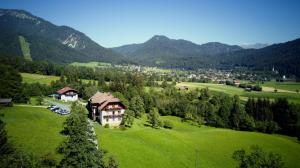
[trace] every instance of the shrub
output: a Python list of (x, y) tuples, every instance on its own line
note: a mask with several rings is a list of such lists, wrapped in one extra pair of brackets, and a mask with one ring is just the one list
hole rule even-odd
[(232, 156), (233, 159), (239, 162), (239, 168), (254, 168), (258, 167), (271, 168), (280, 168), (284, 167), (284, 164), (280, 155), (271, 152), (269, 153), (265, 152), (261, 147), (257, 146), (251, 146), (251, 153), (248, 154), (244, 149), (241, 149), (234, 152)]
[(119, 129), (120, 127), (120, 131), (121, 129), (122, 131), (126, 130), (126, 126), (124, 125), (120, 125)]
[(53, 167), (56, 166), (57, 162), (56, 163), (56, 159), (53, 153), (48, 153), (46, 154), (41, 158), (42, 162), (42, 164), (49, 167)]
[(105, 124), (104, 127), (105, 128), (109, 128), (109, 124)]
[(163, 127), (168, 129), (172, 129), (173, 127), (173, 123), (167, 120), (166, 119), (163, 123)]

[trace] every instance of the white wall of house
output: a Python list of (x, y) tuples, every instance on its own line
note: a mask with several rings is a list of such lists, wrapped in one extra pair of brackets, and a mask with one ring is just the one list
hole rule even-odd
[(60, 98), (61, 100), (66, 101), (77, 101), (78, 99), (78, 94), (72, 95), (73, 96), (62, 94)]
[(106, 118), (105, 116), (113, 115), (113, 113), (116, 115), (124, 115), (125, 110), (123, 109), (119, 110), (102, 111), (100, 113), (100, 122), (102, 126), (103, 126), (107, 124), (110, 126), (119, 126), (121, 124), (123, 117), (124, 116), (120, 117), (110, 118)]

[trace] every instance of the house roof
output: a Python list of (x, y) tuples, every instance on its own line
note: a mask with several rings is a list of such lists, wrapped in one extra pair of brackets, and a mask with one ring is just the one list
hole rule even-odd
[[(92, 96), (89, 100), (92, 104), (99, 104), (99, 107), (97, 107), (101, 110), (106, 107), (109, 103), (122, 103), (121, 100), (115, 97), (110, 93), (109, 92), (107, 93), (98, 92)], [(124, 106), (123, 103), (122, 105)]]
[(71, 91), (78, 92), (78, 91), (72, 88), (68, 87), (65, 87), (57, 91), (57, 93), (62, 94), (67, 93), (65, 92)]

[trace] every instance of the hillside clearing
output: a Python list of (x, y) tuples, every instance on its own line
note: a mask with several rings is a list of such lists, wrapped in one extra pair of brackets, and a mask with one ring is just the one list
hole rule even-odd
[(32, 58), (30, 52), (30, 45), (23, 36), (19, 36), (19, 41), (21, 49), (22, 52), (25, 60), (32, 61)]
[[(52, 81), (60, 80), (58, 79), (61, 77), (57, 76), (43, 75), (38, 74), (24, 73), (20, 73), (22, 77), (23, 81), (23, 82), (30, 83), (38, 83), (43, 84), (50, 85)], [(93, 80), (89, 80), (83, 79), (82, 82), (85, 83), (93, 82)], [(96, 85), (98, 81), (95, 81)]]
[(23, 82), (30, 83), (38, 83), (43, 84), (50, 85), (51, 81), (54, 81), (59, 79), (59, 77), (57, 76), (53, 76), (41, 75), (37, 74), (25, 73), (21, 73), (22, 79), (23, 77)]

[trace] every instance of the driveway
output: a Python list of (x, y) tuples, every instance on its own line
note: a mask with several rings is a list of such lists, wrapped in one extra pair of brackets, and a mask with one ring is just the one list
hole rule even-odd
[(71, 107), (70, 109), (71, 105), (63, 104), (64, 103), (59, 103), (55, 101), (48, 100), (44, 100), (46, 101), (50, 104), (56, 105), (56, 106), (60, 107), (60, 108), (65, 110), (70, 111)]

